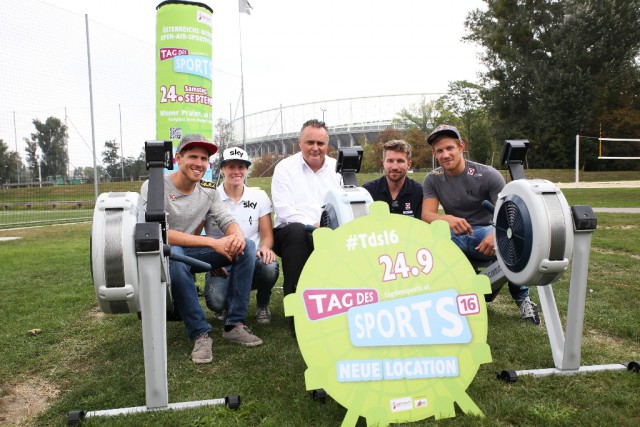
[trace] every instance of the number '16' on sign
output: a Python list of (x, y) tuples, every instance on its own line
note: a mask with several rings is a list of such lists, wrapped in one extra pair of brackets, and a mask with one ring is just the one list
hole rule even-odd
[(380, 255), (378, 259), (380, 265), (384, 265), (384, 271), (382, 279), (382, 282), (392, 281), (397, 279), (399, 274), (403, 278), (408, 278), (411, 276), (417, 276), (422, 273), (425, 274), (429, 274), (433, 268), (434, 259), (431, 253), (428, 249), (422, 248), (417, 251), (415, 258), (420, 267), (407, 265), (406, 257), (404, 252), (398, 252), (394, 260), (387, 254)]

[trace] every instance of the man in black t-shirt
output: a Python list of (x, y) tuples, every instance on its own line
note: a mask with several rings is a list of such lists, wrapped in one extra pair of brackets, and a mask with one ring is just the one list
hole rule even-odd
[(385, 143), (383, 147), (383, 158), (384, 176), (366, 183), (362, 186), (371, 194), (374, 201), (384, 201), (389, 205), (391, 213), (401, 214), (420, 219), (422, 214), (423, 193), (422, 186), (417, 182), (405, 176), (411, 165), (411, 146), (405, 140), (393, 140)]

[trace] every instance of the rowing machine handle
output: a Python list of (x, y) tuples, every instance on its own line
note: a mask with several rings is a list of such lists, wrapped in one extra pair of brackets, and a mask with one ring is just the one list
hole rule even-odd
[[(211, 271), (212, 269), (211, 264), (196, 259), (185, 255), (172, 253), (169, 248), (169, 259), (181, 262), (196, 268), (198, 271), (202, 272)], [(166, 244), (165, 247), (168, 247)]]
[(490, 202), (487, 200), (483, 200), (482, 202), (482, 206), (486, 209), (492, 214), (493, 214), (495, 210), (495, 206)]

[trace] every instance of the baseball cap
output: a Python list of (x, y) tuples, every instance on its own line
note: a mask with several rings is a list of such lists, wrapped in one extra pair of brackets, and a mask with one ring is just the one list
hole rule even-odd
[(241, 161), (245, 163), (247, 167), (251, 165), (251, 161), (250, 161), (247, 153), (242, 149), (238, 147), (231, 147), (224, 150), (222, 156), (221, 162), (221, 166), (229, 161), (236, 160)]
[(441, 124), (434, 129), (429, 136), (427, 140), (430, 146), (439, 136), (449, 136), (459, 140), (463, 140), (462, 139), (459, 132), (457, 128), (451, 125)]
[(181, 140), (176, 150), (176, 153), (179, 153), (186, 149), (196, 147), (201, 147), (207, 150), (210, 156), (216, 153), (218, 149), (216, 145), (201, 134), (186, 134)]

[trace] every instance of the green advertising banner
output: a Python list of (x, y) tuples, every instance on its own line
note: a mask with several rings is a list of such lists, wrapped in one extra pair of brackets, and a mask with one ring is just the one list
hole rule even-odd
[(323, 389), (347, 410), (342, 426), (355, 426), (359, 416), (365, 417), (368, 425), (383, 425), (421, 420), (433, 416), (437, 419), (455, 416), (454, 402), (466, 413), (483, 415), (466, 391), (481, 364), (492, 362), (490, 349), (487, 343), (487, 315), (484, 294), (490, 292), (489, 279), (483, 275), (478, 276), (463, 253), (451, 240), (448, 224), (441, 220), (431, 224), (401, 215), (390, 214), (386, 202), (374, 202), (370, 207), (371, 214), (349, 222), (334, 230), (319, 227), (313, 234), (315, 249), (305, 266), (295, 294), (288, 295), (284, 300), (286, 316), (294, 316), (298, 344), (308, 368), (305, 374), (307, 390)]
[(205, 4), (182, 1), (165, 1), (157, 6), (156, 43), (156, 139), (161, 140), (173, 140), (174, 149), (184, 134), (199, 133), (208, 138), (212, 138), (212, 35), (211, 31), (212, 9)]

